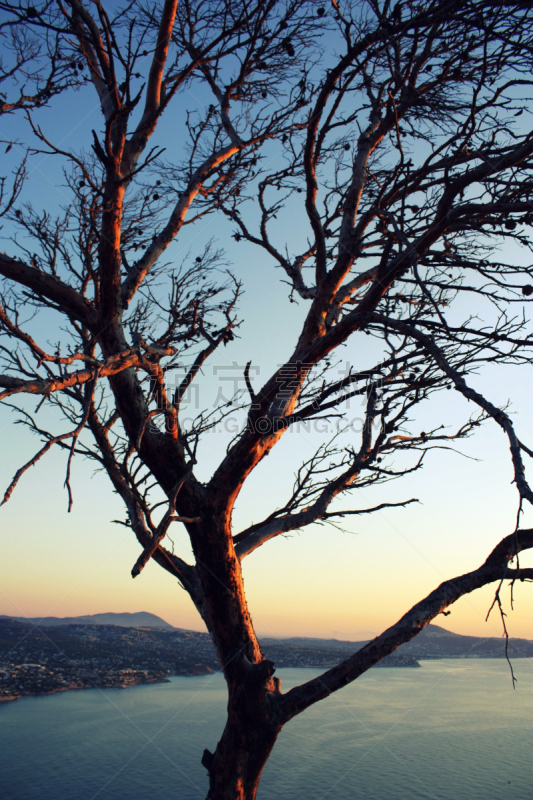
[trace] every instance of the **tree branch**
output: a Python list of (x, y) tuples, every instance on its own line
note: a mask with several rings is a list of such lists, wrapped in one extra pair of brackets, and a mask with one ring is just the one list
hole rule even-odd
[(314, 679), (291, 690), (279, 698), (279, 713), (285, 722), (315, 703), (354, 680), (383, 658), (414, 637), (438, 615), (461, 597), (485, 585), (508, 578), (512, 580), (532, 579), (533, 569), (508, 570), (507, 564), (518, 552), (533, 548), (533, 529), (521, 531), (506, 537), (496, 546), (483, 565), (473, 571), (444, 582), (426, 597), (411, 608), (399, 621), (343, 662)]
[(6, 278), (27, 287), (38, 295), (46, 298), (55, 304), (66, 313), (90, 328), (96, 323), (96, 313), (94, 308), (86, 299), (70, 286), (55, 276), (49, 275), (5, 254), (0, 253), (0, 274)]

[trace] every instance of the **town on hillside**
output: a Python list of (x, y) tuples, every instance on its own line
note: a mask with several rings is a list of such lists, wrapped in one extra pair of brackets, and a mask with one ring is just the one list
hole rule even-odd
[[(71, 689), (92, 688), (125, 688), (137, 685), (165, 681), (172, 675), (192, 676), (213, 673), (220, 668), (210, 636), (206, 633), (175, 628), (154, 615), (141, 612), (137, 614), (103, 614), (76, 618), (32, 620), (0, 616), (0, 702), (17, 699), (26, 695), (48, 694)], [(501, 639), (461, 636), (431, 624), (415, 638), (378, 663), (376, 667), (419, 667), (419, 660), (441, 658), (505, 658), (505, 641)], [(277, 668), (309, 668), (326, 669), (343, 660), (365, 645), (365, 641), (353, 642), (298, 637), (286, 639), (264, 638), (262, 645), (266, 657), (274, 662)], [(514, 639), (509, 642), (508, 653), (511, 658), (533, 657), (533, 641)]]

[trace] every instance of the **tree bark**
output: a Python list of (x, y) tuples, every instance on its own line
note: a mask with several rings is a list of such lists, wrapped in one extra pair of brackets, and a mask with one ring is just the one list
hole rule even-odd
[(266, 686), (274, 667), (270, 661), (251, 666), (249, 678), (240, 685), (229, 686), (228, 717), (224, 731), (214, 754), (205, 749), (202, 762), (209, 772), (209, 790), (206, 800), (255, 800), (259, 783), (263, 768), (271, 752), (281, 728), (277, 711), (277, 702), (279, 695), (279, 682), (275, 681), (275, 691), (270, 691)]
[(214, 754), (206, 750), (201, 762), (208, 769), (210, 786), (207, 800), (254, 800), (262, 771), (282, 727), (280, 681), (273, 677), (275, 663), (265, 659), (255, 633), (247, 606), (240, 562), (235, 553), (231, 532), (229, 516), (218, 508), (215, 497), (212, 502), (204, 504), (201, 510), (203, 536), (194, 536), (194, 525), (189, 526), (193, 533), (192, 540), (196, 558), (198, 575), (202, 585), (211, 632), (228, 687), (228, 704), (226, 725)]

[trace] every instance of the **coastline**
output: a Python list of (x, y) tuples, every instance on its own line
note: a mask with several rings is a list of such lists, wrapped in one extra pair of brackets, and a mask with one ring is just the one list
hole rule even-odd
[[(169, 683), (171, 677), (197, 677), (203, 675), (214, 674), (215, 670), (206, 665), (204, 669), (186, 673), (177, 671), (155, 676), (149, 676), (139, 671), (124, 672), (126, 680), (119, 680), (107, 679), (105, 683), (99, 685), (95, 682), (88, 682), (84, 684), (74, 683), (51, 686), (47, 691), (25, 691), (13, 694), (0, 694), (0, 704), (6, 704), (27, 697), (42, 697), (68, 691), (91, 689), (129, 689), (138, 686), (165, 683)], [(399, 668), (401, 669), (418, 667), (422, 666), (412, 658), (404, 658), (394, 663), (388, 662), (384, 663), (380, 662), (374, 666), (389, 669)], [(324, 669), (323, 664), (307, 665), (305, 668)], [(280, 665), (281, 670), (285, 667)]]
[(123, 689), (134, 688), (138, 686), (165, 683), (169, 683), (171, 675), (145, 680), (140, 679), (134, 682), (109, 684), (103, 685), (79, 685), (73, 684), (65, 686), (60, 686), (52, 688), (48, 691), (30, 691), (12, 695), (0, 695), (0, 704), (4, 703), (6, 704), (27, 697), (42, 697), (64, 692), (78, 690), (101, 689)]
[[(83, 684), (71, 682), (71, 683), (64, 682), (60, 685), (53, 685), (46, 691), (33, 690), (23, 691), (19, 693), (0, 694), (0, 703), (10, 703), (25, 697), (41, 697), (74, 690), (95, 689), (127, 689), (142, 685), (148, 685), (162, 683), (169, 683), (169, 677), (195, 677), (212, 674), (216, 671), (206, 665), (203, 669), (188, 672), (178, 671), (151, 676), (140, 670), (123, 670), (121, 679), (114, 679), (110, 676), (100, 684), (96, 681), (88, 681)], [(380, 662), (374, 667), (383, 667), (387, 669), (421, 667), (414, 659), (405, 657), (392, 662), (385, 659), (385, 663)], [(307, 664), (306, 668), (324, 669), (324, 664), (313, 665)], [(35, 668), (38, 665), (27, 665)], [(286, 665), (280, 665), (281, 669)]]

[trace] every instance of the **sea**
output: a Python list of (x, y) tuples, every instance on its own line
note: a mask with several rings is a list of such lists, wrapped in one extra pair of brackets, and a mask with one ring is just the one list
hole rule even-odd
[[(503, 659), (423, 660), (421, 668), (374, 668), (348, 687), (322, 701), (289, 723), (281, 734), (262, 776), (258, 800), (526, 800), (533, 798), (533, 659), (517, 659), (513, 666), (518, 680), (513, 691), (509, 667)], [(221, 674), (171, 678), (169, 682), (126, 689), (82, 690), (38, 697), (29, 697), (0, 706), (0, 797), (7, 800), (204, 800), (207, 789), (207, 774), (199, 762), (204, 748), (214, 749), (224, 723), (226, 692)], [(279, 669), (283, 691), (319, 673), (304, 669)]]

